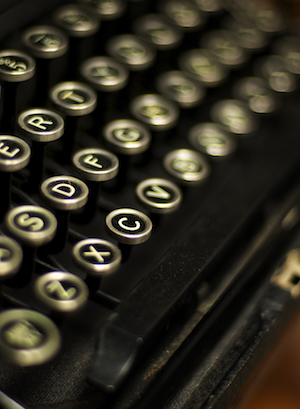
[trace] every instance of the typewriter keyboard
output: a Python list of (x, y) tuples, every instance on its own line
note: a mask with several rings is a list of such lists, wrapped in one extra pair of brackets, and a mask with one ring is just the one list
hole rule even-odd
[(18, 28), (3, 35), (0, 52), (1, 105), (0, 110), (0, 170), (1, 174), (0, 227), (0, 270), (1, 292), (0, 332), (1, 391), (27, 408), (131, 408), (139, 400), (129, 403), (117, 398), (119, 392), (166, 338), (170, 327), (175, 334), (180, 325), (176, 315), (196, 297), (198, 303), (222, 274), (222, 265), (239, 252), (239, 246), (251, 235), (271, 204), (279, 200), (297, 181), (300, 160), (299, 111), (300, 38), (287, 24), (284, 13), (262, 2), (214, 0), (82, 0), (75, 4), (57, 1), (30, 20), (24, 6)]

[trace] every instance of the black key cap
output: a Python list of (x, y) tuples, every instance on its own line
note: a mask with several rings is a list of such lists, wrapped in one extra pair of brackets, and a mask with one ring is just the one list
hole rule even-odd
[(57, 355), (61, 346), (61, 339), (60, 334), (55, 324), (45, 315), (35, 311), (24, 309), (10, 309), (0, 313), (0, 355), (10, 362), (24, 367), (40, 365), (49, 361)]
[(22, 112), (18, 118), (18, 123), (21, 133), (32, 141), (32, 152), (30, 164), (30, 176), (27, 187), (30, 192), (37, 192), (40, 185), (43, 179), (44, 172), (45, 146), (49, 143), (57, 140), (64, 134), (64, 120), (60, 115), (50, 110), (42, 108), (33, 108)]
[(163, 163), (164, 167), (167, 172), (178, 180), (179, 183), (188, 183), (189, 185), (193, 185), (203, 181), (208, 177), (211, 172), (211, 169), (209, 164), (205, 158), (202, 155), (195, 151), (187, 149), (179, 149), (169, 152), (163, 159)]
[(107, 215), (105, 221), (108, 234), (118, 242), (122, 253), (122, 262), (125, 262), (129, 257), (132, 246), (141, 244), (147, 241), (151, 235), (153, 227), (152, 222), (149, 217), (140, 211), (130, 208), (120, 208), (114, 210)]
[(173, 102), (166, 98), (160, 95), (156, 94), (145, 94), (137, 97), (131, 102), (130, 107), (131, 112), (134, 117), (138, 120), (144, 123), (149, 126), (152, 130), (160, 132), (173, 128), (176, 124), (179, 117), (179, 109)]
[(158, 92), (171, 99), (179, 104), (181, 108), (193, 108), (199, 105), (203, 100), (206, 94), (205, 88), (198, 83), (189, 78), (186, 74), (180, 71), (170, 71), (160, 74), (156, 79), (156, 85)]
[(42, 305), (51, 311), (54, 311), (58, 313), (66, 313), (78, 311), (80, 309), (85, 305), (88, 297), (88, 288), (81, 278), (68, 272), (62, 271), (53, 271), (42, 275), (35, 280), (34, 285), (34, 292), (36, 297)]
[(85, 221), (90, 220), (94, 215), (98, 207), (98, 200), (100, 187), (102, 182), (108, 181), (116, 177), (119, 171), (119, 160), (113, 153), (99, 148), (89, 148), (78, 151), (73, 157), (73, 162), (79, 174), (86, 182), (89, 189), (89, 194), (88, 201), (85, 207), (83, 217)]
[(152, 179), (148, 179), (144, 180), (137, 185), (136, 190), (136, 194), (138, 199), (143, 205), (146, 208), (152, 213), (161, 214), (168, 213), (172, 212), (176, 210), (180, 204), (183, 198), (182, 193), (179, 187), (174, 183), (165, 179), (156, 178)]
[(188, 139), (192, 146), (197, 150), (208, 155), (213, 158), (227, 157), (231, 155), (236, 150), (237, 146), (237, 141), (234, 135), (224, 130), (223, 126), (213, 123), (201, 123), (193, 126), (189, 131)]
[(54, 209), (58, 224), (57, 231), (51, 250), (52, 253), (58, 253), (63, 249), (66, 243), (68, 235), (68, 228), (70, 213), (72, 211), (80, 209), (87, 203), (89, 191), (88, 186), (81, 180), (72, 176), (67, 176), (53, 176), (46, 179), (41, 185), (41, 194), (44, 200)]

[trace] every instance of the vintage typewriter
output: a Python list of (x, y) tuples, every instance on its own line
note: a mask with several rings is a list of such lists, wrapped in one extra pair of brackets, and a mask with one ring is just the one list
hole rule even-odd
[(300, 100), (299, 95), (300, 39), (284, 8), (246, 0), (82, 0), (74, 4), (61, 0), (2, 0), (0, 6), (0, 75), (1, 85), (0, 128), (1, 216), (0, 243), (1, 310), (0, 315), (0, 408), (68, 409), (99, 408), (227, 408), (298, 306), (300, 271), (299, 234), (300, 196)]

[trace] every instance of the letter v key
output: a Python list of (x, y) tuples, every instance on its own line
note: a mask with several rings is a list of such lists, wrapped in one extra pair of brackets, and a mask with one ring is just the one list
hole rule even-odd
[(147, 195), (145, 196), (151, 197), (163, 199), (168, 200), (170, 197), (170, 193), (165, 190), (161, 187), (157, 185), (150, 186), (152, 190), (147, 190), (145, 194)]

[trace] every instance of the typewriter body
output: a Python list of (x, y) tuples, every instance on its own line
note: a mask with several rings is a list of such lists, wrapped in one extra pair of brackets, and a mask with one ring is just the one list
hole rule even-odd
[(300, 100), (299, 95), (300, 39), (287, 21), (286, 12), (264, 3), (211, 0), (122, 1), (84, 0), (72, 4), (66, 1), (2, 0), (0, 7), (0, 74), (1, 86), (0, 179), (2, 185), (0, 239), (1, 306), (0, 317), (0, 406), (4, 408), (62, 409), (181, 408), (227, 408), (297, 308), (300, 291), (299, 219), (300, 215)]

